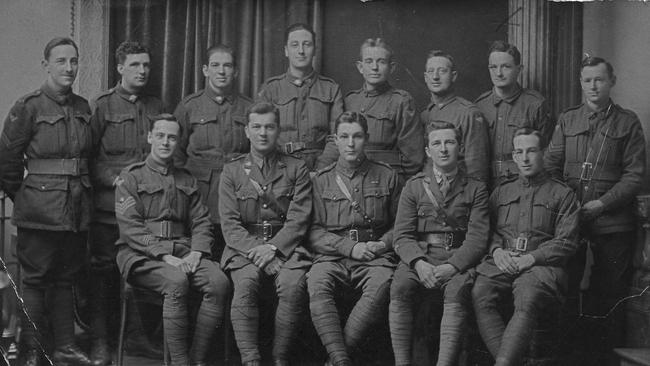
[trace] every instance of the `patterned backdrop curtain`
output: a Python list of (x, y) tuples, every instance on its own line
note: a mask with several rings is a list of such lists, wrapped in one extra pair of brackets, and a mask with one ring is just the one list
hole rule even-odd
[[(148, 92), (161, 97), (167, 110), (172, 110), (182, 98), (203, 88), (205, 83), (202, 71), (204, 52), (209, 46), (224, 43), (235, 48), (239, 72), (237, 89), (244, 95), (255, 96), (261, 83), (268, 77), (285, 72), (287, 67), (284, 55), (284, 30), (290, 23), (301, 22), (312, 24), (318, 36), (322, 34), (322, 0), (121, 0), (112, 0), (109, 27), (109, 42), (111, 54), (123, 40), (139, 41), (151, 47), (152, 69)], [(109, 82), (115, 85), (120, 77), (116, 71), (115, 59), (111, 58), (109, 68)], [(318, 52), (314, 67), (319, 68), (320, 57)], [(323, 44), (316, 39), (318, 45)]]

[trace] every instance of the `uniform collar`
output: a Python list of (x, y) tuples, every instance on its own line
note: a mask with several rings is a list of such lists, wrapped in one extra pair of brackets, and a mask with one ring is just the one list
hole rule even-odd
[(297, 87), (301, 87), (304, 85), (308, 85), (308, 86), (312, 84), (316, 77), (316, 73), (314, 69), (310, 73), (302, 78), (300, 78), (293, 76), (288, 70), (285, 75), (285, 79), (291, 84)]
[(546, 171), (547, 170), (542, 170), (541, 172), (531, 177), (524, 177), (523, 175), (519, 175), (519, 180), (523, 186), (538, 186), (542, 184), (548, 180), (550, 176), (549, 175)]
[(145, 163), (150, 169), (155, 171), (163, 175), (166, 175), (173, 170), (173, 161), (170, 161), (170, 162), (166, 164), (162, 164), (158, 162), (154, 159), (153, 158), (151, 154), (150, 154), (146, 157)]
[(582, 107), (584, 116), (589, 120), (593, 120), (600, 116), (603, 120), (604, 119), (611, 115), (613, 111), (615, 105), (610, 97), (610, 100), (607, 106), (597, 111), (595, 111), (589, 107), (589, 105), (585, 102)]
[(367, 90), (365, 84), (364, 85), (362, 89), (362, 93), (367, 97), (375, 97), (385, 93), (391, 89), (393, 87), (387, 82), (384, 83), (378, 86), (373, 90)]
[(516, 86), (516, 90), (513, 94), (506, 98), (502, 98), (498, 96), (494, 88), (493, 91), (492, 96), (493, 100), (493, 103), (495, 106), (500, 104), (503, 100), (504, 101), (509, 104), (513, 104), (519, 97), (522, 93), (523, 89), (517, 82)]
[(132, 94), (127, 91), (121, 84), (119, 82), (115, 88), (116, 93), (121, 97), (131, 103), (135, 103), (139, 98), (139, 94)]
[(205, 93), (209, 98), (211, 100), (220, 105), (224, 104), (224, 102), (228, 102), (229, 104), (233, 104), (234, 102), (234, 97), (233, 93), (231, 93), (223, 95), (218, 95), (214, 89), (210, 86), (208, 85), (205, 89)]
[(269, 168), (273, 166), (278, 159), (278, 155), (277, 151), (273, 151), (265, 156), (256, 153), (251, 149), (248, 160), (256, 165), (261, 169), (265, 164)]
[(431, 101), (426, 109), (430, 110), (436, 106), (439, 108), (437, 109), (442, 109), (446, 106), (450, 104), (457, 99), (456, 95), (452, 93), (450, 93), (442, 102), (436, 103), (432, 100)]
[(449, 173), (445, 173), (433, 166), (432, 169), (433, 176), (438, 184), (442, 183), (443, 178), (443, 174), (447, 179), (450, 183), (453, 182), (456, 177), (458, 173), (458, 168), (456, 167), (453, 171)]
[(60, 93), (56, 91), (49, 86), (46, 81), (41, 88), (41, 91), (45, 94), (51, 99), (61, 105), (68, 104), (70, 100), (72, 93), (72, 88), (68, 89), (68, 91), (64, 93)]
[(369, 169), (369, 162), (365, 155), (363, 155), (359, 164), (355, 166), (352, 165), (347, 161), (340, 157), (337, 161), (336, 166), (336, 170), (344, 175), (349, 178), (353, 178), (355, 174), (365, 175)]

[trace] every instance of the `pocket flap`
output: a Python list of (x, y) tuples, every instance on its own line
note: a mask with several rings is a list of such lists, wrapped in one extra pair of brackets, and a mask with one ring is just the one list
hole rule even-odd
[(58, 122), (59, 121), (64, 119), (64, 115), (62, 114), (55, 114), (53, 115), (40, 115), (36, 117), (36, 123), (43, 123), (54, 124)]
[(145, 192), (150, 194), (164, 190), (163, 189), (163, 187), (157, 184), (139, 184), (138, 187), (138, 192)]
[(113, 123), (122, 123), (128, 120), (133, 120), (135, 119), (133, 115), (134, 114), (114, 113), (106, 113), (104, 117), (106, 121)]

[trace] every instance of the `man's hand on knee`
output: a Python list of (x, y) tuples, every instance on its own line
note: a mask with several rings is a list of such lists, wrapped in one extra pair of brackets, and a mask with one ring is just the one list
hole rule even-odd
[(415, 264), (415, 269), (419, 278), (420, 282), (428, 289), (437, 288), (439, 285), (439, 281), (435, 275), (435, 266), (423, 260), (418, 260)]
[(182, 259), (189, 265), (190, 269), (190, 273), (192, 273), (196, 272), (202, 256), (202, 253), (197, 251), (192, 251)]
[(184, 260), (180, 258), (168, 254), (163, 256), (162, 259), (164, 262), (179, 269), (185, 273), (191, 273), (191, 268), (188, 263)]
[(517, 264), (514, 260), (510, 253), (500, 248), (496, 248), (493, 253), (493, 257), (496, 265), (502, 272), (510, 274), (515, 275), (519, 272), (519, 268)]

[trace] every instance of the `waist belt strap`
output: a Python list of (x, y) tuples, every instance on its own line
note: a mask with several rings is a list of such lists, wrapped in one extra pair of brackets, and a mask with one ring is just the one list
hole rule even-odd
[(585, 170), (585, 164), (581, 162), (565, 162), (565, 176), (569, 178), (592, 180), (603, 180), (616, 182), (616, 181), (620, 180), (622, 174), (622, 170), (620, 166), (612, 164), (598, 164), (589, 166), (590, 172), (586, 173)]
[(365, 155), (372, 160), (378, 161), (386, 163), (390, 165), (400, 165), (401, 161), (400, 152), (396, 150), (365, 150)]
[(79, 176), (88, 174), (88, 159), (29, 159), (27, 162), (27, 169), (29, 174), (40, 174), (63, 175)]
[(341, 230), (333, 233), (338, 235), (350, 238), (353, 242), (362, 242), (373, 241), (378, 239), (373, 229), (351, 229), (347, 230)]
[(452, 231), (450, 232), (421, 233), (418, 240), (426, 242), (434, 246), (441, 246), (447, 250), (451, 250), (453, 248), (457, 248), (461, 246), (465, 239), (466, 235), (466, 231)]
[(159, 238), (164, 239), (175, 239), (185, 237), (187, 236), (184, 223), (167, 220), (163, 221), (156, 221), (146, 222), (145, 224), (148, 229), (151, 230), (153, 235)]
[(516, 164), (513, 160), (497, 160), (492, 162), (492, 169), (493, 177), (507, 177), (514, 176), (519, 174), (518, 168)]
[(324, 149), (325, 145), (324, 141), (320, 142), (288, 142), (280, 145), (280, 150), (287, 154), (292, 154), (304, 150), (320, 150)]
[(245, 227), (251, 235), (258, 237), (256, 238), (261, 238), (265, 241), (267, 241), (274, 237), (282, 228), (284, 224), (278, 223), (265, 222), (260, 224), (246, 224)]

